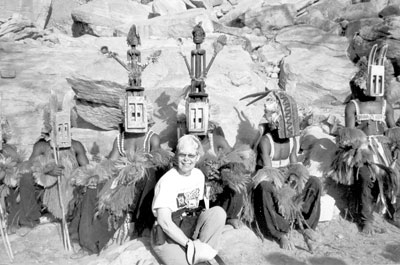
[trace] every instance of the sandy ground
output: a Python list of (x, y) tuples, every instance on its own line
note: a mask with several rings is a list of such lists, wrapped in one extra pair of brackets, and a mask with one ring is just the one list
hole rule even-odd
[[(295, 231), (291, 233), (292, 239), (295, 243), (296, 250), (290, 251), (280, 249), (277, 243), (269, 240), (262, 240), (245, 226), (236, 230), (227, 225), (223, 234), (222, 247), (219, 254), (227, 264), (233, 265), (246, 264), (297, 265), (316, 264), (330, 265), (337, 264), (400, 264), (400, 230), (383, 220), (377, 213), (374, 226), (376, 232), (372, 237), (361, 234), (355, 224), (340, 217), (329, 222), (320, 223), (317, 229), (319, 236), (318, 242), (313, 242), (314, 252), (309, 252), (300, 234)], [(141, 264), (158, 264), (149, 249), (149, 238), (141, 238), (126, 242), (122, 245), (112, 245), (98, 256), (94, 255), (75, 260), (69, 258), (71, 254), (64, 250), (61, 242), (59, 225), (55, 222), (38, 226), (25, 236), (21, 237), (14, 234), (10, 236), (10, 240), (15, 258), (13, 263), (9, 262), (3, 244), (0, 248), (0, 264)]]

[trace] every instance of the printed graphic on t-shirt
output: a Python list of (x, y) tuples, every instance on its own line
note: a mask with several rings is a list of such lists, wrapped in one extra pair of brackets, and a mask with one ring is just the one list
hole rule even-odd
[(180, 208), (186, 207), (187, 208), (197, 208), (199, 204), (200, 190), (201, 189), (197, 188), (189, 192), (179, 193), (178, 192), (177, 199), (177, 207)]

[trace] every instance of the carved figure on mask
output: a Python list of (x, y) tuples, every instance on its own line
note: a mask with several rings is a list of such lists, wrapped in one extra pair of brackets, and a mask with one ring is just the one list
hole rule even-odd
[[(193, 29), (192, 33), (193, 41), (196, 45), (195, 49), (191, 51), (191, 55), (190, 66), (186, 56), (181, 50), (181, 55), (184, 59), (191, 79), (191, 88), (189, 96), (192, 94), (192, 96), (207, 97), (205, 90), (206, 85), (205, 83), (205, 79), (209, 70), (213, 63), (217, 55), (223, 48), (226, 43), (226, 35), (220, 35), (214, 43), (214, 54), (211, 60), (207, 66), (206, 63), (206, 51), (200, 47), (204, 40), (206, 35), (204, 30), (201, 25), (203, 23), (199, 22)], [(181, 39), (179, 44), (182, 44)]]
[(129, 31), (127, 38), (127, 42), (130, 47), (130, 48), (127, 52), (127, 56), (128, 66), (129, 66), (131, 70), (129, 76), (129, 85), (130, 87), (134, 87), (136, 88), (141, 86), (141, 72), (145, 69), (141, 69), (141, 51), (137, 49), (137, 45), (141, 45), (140, 37), (136, 30), (136, 26), (132, 25)]
[(127, 52), (127, 64), (120, 59), (119, 60), (117, 53), (109, 51), (107, 46), (101, 47), (101, 52), (113, 58), (120, 64), (128, 71), (128, 82), (129, 86), (126, 90), (139, 89), (144, 89), (141, 87), (142, 83), (141, 77), (144, 70), (150, 63), (156, 63), (161, 54), (161, 50), (157, 50), (147, 57), (145, 63), (142, 63), (141, 56), (141, 51), (136, 48), (141, 44), (141, 40), (136, 28), (136, 25), (133, 24), (130, 29), (128, 33), (127, 40), (127, 44), (131, 47)]

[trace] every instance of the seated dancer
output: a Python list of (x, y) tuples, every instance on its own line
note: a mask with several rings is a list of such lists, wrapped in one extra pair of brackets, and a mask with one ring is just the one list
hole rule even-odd
[[(255, 162), (255, 155), (249, 146), (242, 145), (232, 148), (227, 141), (224, 134), (223, 129), (214, 122), (209, 121), (210, 117), (203, 118), (204, 124), (204, 130), (191, 133), (190, 128), (195, 126), (185, 125), (191, 121), (187, 119), (187, 110), (190, 106), (186, 105), (186, 110), (184, 106), (186, 100), (181, 100), (178, 106), (178, 112), (177, 119), (180, 126), (178, 135), (184, 133), (196, 135), (200, 140), (205, 154), (200, 157), (196, 166), (201, 169), (206, 177), (206, 186), (209, 187), (210, 206), (220, 206), (227, 212), (227, 219), (226, 223), (232, 225), (235, 229), (239, 228), (241, 224), (239, 219), (246, 196), (244, 196), (246, 192), (246, 185), (250, 180), (250, 173), (254, 172)], [(208, 109), (200, 113), (209, 113)], [(205, 108), (210, 107), (206, 104)]]
[[(373, 234), (373, 216), (374, 202), (381, 203), (387, 210), (388, 220), (400, 228), (400, 220), (397, 211), (399, 207), (395, 202), (397, 197), (396, 186), (399, 184), (394, 170), (398, 171), (399, 165), (394, 160), (391, 152), (392, 146), (388, 145), (389, 139), (396, 143), (395, 137), (399, 137), (398, 128), (393, 128), (395, 124), (392, 105), (384, 98), (387, 90), (384, 71), (384, 65), (387, 46), (382, 46), (376, 59), (377, 45), (374, 45), (367, 60), (364, 56), (359, 63), (360, 69), (350, 82), (350, 86), (353, 99), (347, 103), (345, 110), (345, 128), (340, 131), (337, 141), (339, 147), (332, 165), (331, 177), (338, 182), (347, 185), (353, 185), (358, 206), (359, 223), (363, 233)], [(389, 138), (385, 137), (383, 133), (388, 134)]]
[[(21, 154), (17, 151), (16, 147), (7, 143), (10, 139), (12, 135), (10, 126), (8, 122), (5, 118), (1, 118), (0, 123), (0, 207), (3, 207), (4, 211), (2, 212), (6, 212), (7, 206), (16, 203), (16, 199), (18, 195), (18, 191), (19, 179), (18, 175), (19, 173), (19, 169), (22, 165), (23, 158)], [(12, 220), (8, 220), (9, 223)], [(4, 197), (8, 195), (8, 197)]]
[(201, 171), (194, 167), (202, 154), (202, 147), (200, 142), (196, 136), (192, 135), (184, 135), (178, 141), (175, 157), (176, 161), (175, 167), (171, 169), (165, 174), (161, 178), (156, 185), (152, 208), (154, 215), (157, 219), (151, 235), (151, 244), (152, 248), (161, 262), (167, 265), (181, 265), (194, 264), (211, 260), (216, 257), (219, 242), (222, 231), (225, 224), (226, 214), (222, 208), (217, 206), (207, 209), (201, 206), (201, 202), (204, 198), (205, 178)]
[(255, 221), (257, 229), (263, 236), (277, 240), (282, 248), (290, 250), (294, 249), (294, 245), (290, 240), (288, 234), (293, 224), (300, 229), (310, 250), (312, 250), (308, 240), (313, 238), (313, 231), (317, 226), (320, 215), (320, 208), (321, 184), (318, 178), (309, 176), (307, 169), (301, 164), (297, 162), (299, 123), (296, 103), (285, 91), (268, 91), (258, 94), (260, 97), (249, 104), (265, 97), (265, 112), (259, 128), (260, 134), (255, 146), (258, 150), (258, 172), (253, 178), (253, 185), (252, 196), (254, 212), (250, 206), (246, 211), (245, 217), (251, 222)]
[[(70, 130), (70, 119), (69, 110), (61, 112), (57, 112), (57, 103), (54, 95), (52, 95), (50, 103), (50, 109), (44, 110), (44, 125), (40, 139), (34, 144), (32, 153), (28, 162), (31, 168), (22, 174), (20, 179), (19, 188), (20, 199), (19, 203), (13, 203), (11, 209), (9, 217), (12, 225), (32, 228), (39, 223), (43, 207), (57, 219), (61, 219), (65, 217), (66, 213), (63, 209), (67, 210), (69, 203), (73, 196), (73, 187), (70, 183), (74, 169), (88, 164), (88, 159), (83, 145), (78, 141), (71, 139)], [(57, 185), (60, 185), (62, 192), (61, 197), (63, 202), (60, 202)], [(57, 184), (57, 178), (61, 175), (61, 183)]]
[[(155, 220), (151, 212), (151, 203), (153, 196), (155, 183), (159, 174), (156, 169), (168, 167), (173, 155), (161, 149), (159, 136), (150, 129), (143, 133), (135, 133), (127, 132), (121, 124), (119, 134), (115, 140), (109, 158), (112, 164), (111, 176), (101, 182), (94, 183), (89, 181), (82, 181), (87, 185), (80, 188), (81, 200), (76, 205), (77, 209), (71, 223), (71, 232), (77, 233), (73, 237), (79, 244), (81, 249), (70, 258), (80, 258), (89, 254), (99, 253), (107, 244), (127, 218), (135, 224), (134, 231), (140, 237), (146, 228), (150, 230)], [(153, 124), (151, 113), (147, 114), (149, 127)], [(131, 234), (122, 237), (132, 236)]]
[(215, 125), (210, 122), (211, 128), (207, 135), (198, 135), (205, 153), (200, 159), (197, 165), (203, 172), (206, 177), (206, 185), (209, 189), (210, 206), (220, 206), (226, 211), (227, 217), (226, 223), (237, 229), (241, 227), (241, 215), (244, 204), (247, 198), (247, 185), (250, 181), (251, 174), (255, 169), (255, 161), (256, 157), (254, 152), (248, 145), (241, 145), (231, 148), (226, 140), (220, 127), (212, 129)]
[[(71, 224), (74, 228), (75, 237), (81, 248), (72, 258), (78, 258), (87, 254), (98, 253), (102, 250), (114, 235), (121, 241), (132, 235), (127, 228), (129, 222), (134, 222), (135, 235), (141, 236), (146, 229), (150, 229), (154, 221), (151, 211), (151, 203), (157, 174), (156, 170), (168, 167), (173, 154), (160, 148), (160, 137), (149, 128), (153, 125), (151, 105), (147, 102), (141, 82), (141, 73), (150, 62), (141, 65), (141, 53), (137, 48), (140, 43), (140, 37), (136, 30), (136, 26), (132, 25), (127, 37), (127, 42), (131, 48), (127, 52), (128, 65), (124, 63), (112, 52), (107, 53), (117, 60), (129, 73), (128, 85), (125, 89), (122, 111), (123, 115), (120, 122), (124, 125), (119, 124), (119, 133), (113, 144), (113, 148), (109, 156), (110, 163), (99, 163), (101, 169), (105, 164), (108, 169), (99, 171), (110, 173), (104, 178), (98, 176), (96, 186), (88, 174), (89, 180), (80, 180), (76, 182), (86, 184), (80, 193), (83, 198), (76, 203), (76, 210)], [(161, 51), (156, 51), (152, 56), (151, 60), (155, 62)], [(103, 47), (104, 52), (108, 51), (107, 47)]]

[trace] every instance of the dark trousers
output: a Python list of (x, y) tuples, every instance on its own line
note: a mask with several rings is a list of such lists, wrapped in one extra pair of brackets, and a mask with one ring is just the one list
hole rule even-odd
[[(379, 194), (379, 188), (378, 181), (373, 179), (373, 173), (369, 167), (365, 166), (359, 168), (358, 176), (355, 183), (354, 188), (356, 196), (358, 199), (357, 208), (358, 206), (358, 213), (360, 218), (360, 222), (362, 225), (369, 222), (373, 222), (373, 216), (374, 206), (377, 201)], [(391, 202), (386, 193), (384, 196), (387, 203), (388, 211), (390, 217), (394, 219), (400, 219), (400, 202), (398, 197), (395, 204), (391, 204)], [(387, 187), (383, 186), (384, 194)]]
[(244, 195), (241, 193), (236, 192), (228, 187), (225, 187), (223, 192), (220, 194), (218, 194), (216, 201), (211, 203), (211, 206), (219, 206), (221, 207), (225, 210), (227, 215), (227, 219), (236, 219), (240, 217), (241, 216), (239, 216), (244, 205)]
[[(142, 191), (137, 197), (130, 207), (129, 212), (120, 217), (111, 216), (107, 210), (101, 213), (97, 213), (98, 194), (104, 186), (104, 183), (98, 185), (96, 189), (91, 189), (87, 188), (85, 192), (83, 187), (76, 188), (74, 195), (76, 202), (70, 215), (70, 231), (71, 239), (77, 241), (82, 248), (90, 253), (94, 253), (98, 254), (106, 245), (113, 236), (118, 228), (122, 225), (126, 218), (126, 214), (130, 214), (135, 225), (135, 229), (139, 236), (145, 228), (151, 228), (155, 220), (155, 218), (151, 210), (151, 205), (154, 194), (154, 186), (155, 180), (144, 179), (141, 183), (137, 184), (137, 188)], [(113, 221), (109, 222), (110, 216)]]
[[(11, 226), (15, 226), (17, 227), (22, 226), (33, 227), (38, 224), (41, 214), (41, 207), (39, 199), (40, 194), (43, 189), (37, 186), (34, 181), (32, 173), (23, 173), (20, 179), (19, 190), (15, 189), (12, 189), (7, 199), (9, 206), (9, 214), (8, 219)], [(20, 196), (19, 202), (17, 202), (18, 192)]]
[(100, 190), (102, 185), (98, 185), (97, 189), (87, 189), (82, 195), (79, 202), (76, 203), (72, 218), (69, 227), (71, 239), (78, 242), (80, 246), (91, 254), (95, 253), (98, 254), (106, 245), (113, 236), (116, 230), (113, 226), (109, 228), (109, 215), (107, 211), (97, 215), (95, 215), (97, 211), (97, 206), (98, 200), (97, 195)]
[[(290, 222), (281, 215), (278, 210), (278, 203), (275, 189), (272, 183), (267, 181), (263, 181), (258, 185), (254, 191), (254, 213), (257, 224), (262, 234), (266, 237), (271, 237), (275, 239), (279, 239), (284, 235), (288, 233), (290, 229)], [(321, 208), (320, 203), (321, 191), (322, 187), (319, 179), (315, 177), (311, 176), (304, 187), (302, 194), (303, 199), (302, 210), (302, 215), (307, 224), (310, 228), (315, 229), (319, 221)]]

